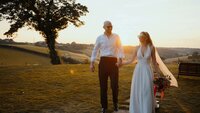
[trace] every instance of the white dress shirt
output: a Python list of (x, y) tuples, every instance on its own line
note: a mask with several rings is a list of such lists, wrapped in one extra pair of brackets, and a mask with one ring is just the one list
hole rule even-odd
[(97, 56), (97, 54), (100, 50), (100, 54), (101, 58), (103, 56), (109, 57), (124, 58), (124, 56), (123, 49), (121, 44), (120, 37), (116, 34), (112, 33), (114, 34), (111, 34), (108, 38), (107, 35), (103, 34), (97, 37), (96, 42), (93, 49), (91, 57), (91, 62), (94, 62)]

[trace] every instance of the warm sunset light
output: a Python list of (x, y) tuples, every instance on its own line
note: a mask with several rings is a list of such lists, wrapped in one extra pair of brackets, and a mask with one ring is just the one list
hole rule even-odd
[(72, 68), (70, 71), (70, 74), (74, 75), (72, 74), (74, 74), (74, 70)]
[(0, 109), (0, 113), (199, 113), (200, 109), (199, 105), (200, 99), (200, 0), (1, 0), (0, 5)]
[[(60, 32), (57, 41), (61, 43), (70, 43), (74, 41), (80, 43), (85, 43), (90, 44), (94, 43), (96, 38), (99, 34), (103, 32), (102, 25), (103, 21), (107, 20), (111, 20), (113, 24), (114, 28), (113, 32), (115, 32), (121, 36), (122, 43), (125, 45), (137, 45), (138, 41), (137, 36), (139, 32), (143, 31), (147, 31), (151, 34), (153, 39), (156, 46), (163, 47), (183, 47), (200, 48), (200, 32), (199, 34), (200, 25), (199, 21), (200, 19), (200, 15), (198, 15), (200, 9), (199, 5), (200, 1), (196, 0), (156, 0), (152, 1), (146, 0), (141, 1), (137, 0), (96, 0), (95, 4), (89, 0), (76, 0), (85, 5), (87, 5), (90, 12), (86, 17), (82, 17), (82, 20), (85, 21), (85, 25), (77, 28), (71, 25), (66, 29)], [(23, 28), (16, 34), (18, 34), (14, 41), (34, 42), (39, 41), (43, 41), (42, 36), (37, 32), (31, 30), (27, 30), (27, 28)], [(0, 32), (0, 37), (4, 38), (3, 33), (9, 29), (9, 24), (6, 21), (0, 22), (1, 29)]]

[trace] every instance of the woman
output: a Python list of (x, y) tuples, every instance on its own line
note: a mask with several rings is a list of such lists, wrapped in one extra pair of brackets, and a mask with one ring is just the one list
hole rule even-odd
[[(124, 62), (123, 61), (122, 65), (131, 64), (136, 58), (137, 60), (137, 64), (134, 71), (133, 76), (131, 87), (130, 101), (129, 112), (132, 113), (155, 113), (155, 102), (153, 88), (153, 74), (152, 69), (150, 65), (150, 62), (152, 62), (154, 71), (157, 73), (158, 77), (160, 76), (160, 71), (162, 72), (164, 76), (168, 76), (171, 78), (170, 81), (170, 85), (173, 86), (178, 87), (178, 84), (175, 78), (162, 61), (152, 42), (151, 38), (148, 32), (141, 32), (139, 36), (138, 37), (140, 41), (140, 44), (137, 48), (136, 46), (136, 50), (133, 54), (133, 56), (130, 61)], [(119, 66), (121, 65), (116, 64)]]
[[(155, 102), (153, 88), (153, 73), (150, 64), (152, 61), (154, 71), (160, 76), (160, 71), (162, 72), (164, 76), (168, 76), (171, 78), (170, 81), (170, 86), (173, 86), (178, 87), (178, 84), (176, 79), (163, 62), (160, 57), (153, 44), (150, 36), (148, 32), (141, 32), (139, 36), (138, 37), (140, 41), (140, 44), (136, 49), (133, 54), (133, 56), (130, 61), (124, 62), (123, 61), (122, 65), (131, 64), (136, 58), (137, 60), (137, 64), (134, 71), (131, 86), (131, 90), (130, 101), (129, 112), (132, 113), (155, 113)], [(122, 66), (120, 65), (116, 64), (119, 66)]]
[(158, 65), (156, 61), (155, 47), (154, 47), (149, 34), (148, 32), (141, 32), (139, 36), (138, 37), (140, 41), (140, 44), (137, 48), (136, 46), (136, 50), (133, 54), (133, 56), (131, 60), (127, 62), (122, 63), (122, 65), (131, 64), (137, 57), (137, 64), (134, 71), (133, 76), (131, 88), (130, 103), (129, 112), (132, 113), (155, 113), (155, 106), (154, 108), (155, 103), (153, 91), (153, 75), (152, 70), (150, 66), (150, 61), (152, 61), (154, 69), (158, 74), (159, 72), (158, 68), (159, 69)]

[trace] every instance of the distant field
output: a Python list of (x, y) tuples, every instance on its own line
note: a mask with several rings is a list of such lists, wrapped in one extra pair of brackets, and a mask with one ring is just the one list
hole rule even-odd
[(34, 51), (42, 53), (49, 54), (49, 50), (47, 48), (35, 46), (33, 45), (28, 45), (22, 44), (24, 45), (20, 44), (10, 44), (8, 45), (22, 48)]
[[(75, 53), (67, 51), (61, 50), (57, 50), (58, 54), (61, 56), (69, 57), (78, 61), (82, 62), (86, 60), (87, 59), (89, 59), (89, 57), (83, 54)], [(48, 48), (35, 46), (33, 45), (19, 45), (14, 44), (10, 45), (13, 46), (23, 48), (34, 51), (43, 53), (48, 54), (49, 54), (49, 52)]]
[[(97, 73), (97, 69), (94, 74), (89, 71), (89, 64), (78, 64), (76, 65), (68, 64), (66, 65), (60, 65), (52, 66), (54, 65), (44, 66), (14, 66), (4, 67), (0, 68), (0, 109), (0, 113), (11, 113), (15, 112), (20, 113), (99, 113), (100, 108), (99, 95), (99, 85)], [(167, 90), (165, 99), (161, 103), (160, 113), (198, 113), (200, 109), (199, 108), (200, 96), (199, 98), (200, 90), (200, 79), (196, 77), (183, 77), (181, 76), (179, 80), (179, 88), (174, 88)], [(134, 65), (128, 65), (120, 69), (120, 82), (119, 103), (123, 103), (127, 99), (129, 98), (131, 81)], [(113, 112), (112, 111), (112, 98), (111, 94), (110, 85), (109, 86), (109, 113)], [(168, 66), (173, 73), (177, 75), (177, 65), (172, 64)]]
[(21, 51), (19, 51), (7, 48), (1, 48), (0, 46), (0, 66), (18, 65), (50, 65), (50, 59), (48, 57), (44, 57), (29, 53)]
[(183, 57), (170, 58), (164, 60), (165, 63), (178, 63), (178, 60), (182, 61), (186, 61), (184, 62), (188, 61), (188, 56), (181, 56)]
[[(182, 61), (189, 61), (187, 57), (189, 56), (185, 55), (187, 56), (182, 56), (184, 54), (188, 53), (192, 53), (194, 51), (200, 51), (200, 49), (193, 49), (175, 48), (158, 48), (159, 53), (161, 57), (165, 59), (165, 63), (177, 63), (178, 59), (178, 58)], [(70, 58), (75, 60), (76, 61), (84, 63), (84, 62), (88, 62), (90, 61), (90, 57), (93, 47), (89, 46), (88, 47), (88, 48), (81, 49), (81, 47), (78, 51), (80, 52), (70, 52), (70, 50), (65, 50), (57, 49), (57, 51), (60, 56), (64, 56), (66, 58)], [(35, 46), (31, 44), (10, 44), (8, 45), (12, 46), (29, 50), (37, 52), (48, 55), (49, 53), (49, 52), (48, 48), (43, 47)], [(131, 47), (127, 46), (127, 48), (125, 45), (124, 50), (125, 54), (125, 58), (126, 60), (131, 58), (132, 57), (132, 53), (134, 49), (134, 47), (130, 46)], [(179, 55), (180, 57), (178, 57)], [(99, 59), (98, 57), (97, 59)], [(181, 53), (181, 56), (180, 55)]]

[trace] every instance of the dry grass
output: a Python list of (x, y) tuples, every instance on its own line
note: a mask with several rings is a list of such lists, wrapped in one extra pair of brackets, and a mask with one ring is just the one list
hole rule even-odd
[[(178, 78), (179, 87), (177, 88), (173, 88), (173, 87), (167, 90), (166, 89), (165, 97), (163, 101), (161, 101), (161, 107), (159, 113), (199, 113), (200, 109), (199, 106), (200, 108), (200, 77), (190, 76), (180, 76), (179, 80)], [(168, 65), (168, 66), (172, 72), (176, 75), (177, 75), (178, 70), (178, 66), (176, 65)]]
[[(99, 113), (100, 108), (99, 95), (99, 83), (97, 74), (97, 70), (94, 74), (89, 71), (89, 65), (85, 64), (77, 65), (37, 66), (15, 66), (1, 67), (0, 70), (0, 111), (3, 113), (11, 113), (15, 112), (22, 113), (87, 113)], [(200, 99), (199, 95), (200, 87), (199, 83), (200, 79), (196, 77), (181, 77), (179, 80), (180, 87), (178, 89), (172, 88), (166, 91), (166, 98), (161, 102), (161, 106), (160, 113), (183, 113), (186, 111), (190, 111), (186, 113), (196, 113), (200, 110), (198, 109)], [(120, 103), (124, 102), (129, 97), (130, 91), (130, 86), (134, 65), (129, 65), (120, 69), (120, 86), (119, 99)], [(111, 91), (109, 87), (109, 112), (112, 113), (112, 102)], [(170, 69), (175, 73), (177, 73), (177, 65), (169, 65)]]
[[(100, 108), (99, 101), (99, 84), (97, 74), (96, 72), (94, 73), (89, 72), (89, 65), (58, 65), (56, 66), (32, 66), (26, 67), (22, 66), (8, 67), (4, 67), (0, 68), (0, 78), (1, 76), (0, 83), (0, 100), (1, 102), (0, 107), (0, 111), (4, 113), (11, 112), (48, 112), (53, 111), (51, 112), (68, 113), (98, 113)], [(131, 71), (126, 71), (131, 67), (128, 67), (122, 71), (125, 73), (120, 76), (120, 98), (119, 96), (121, 102), (127, 98), (129, 93), (129, 87), (130, 81), (131, 75)], [(109, 102), (111, 108), (111, 98), (109, 95)], [(109, 89), (109, 94), (111, 94), (110, 91)]]
[(0, 66), (18, 65), (50, 65), (50, 59), (45, 57), (40, 56), (33, 54), (25, 52), (15, 50), (7, 48), (0, 48)]
[(200, 78), (196, 77), (182, 77), (178, 80), (179, 84), (179, 88), (172, 88), (166, 91), (166, 96), (162, 102), (161, 100), (161, 106), (160, 113), (199, 113), (200, 110), (199, 105), (200, 107), (199, 101), (200, 103)]
[(8, 44), (11, 46), (22, 48), (34, 51), (42, 53), (49, 54), (49, 50), (47, 48), (43, 47), (36, 46), (32, 45), (28, 45), (27, 43), (27, 45), (23, 44)]

